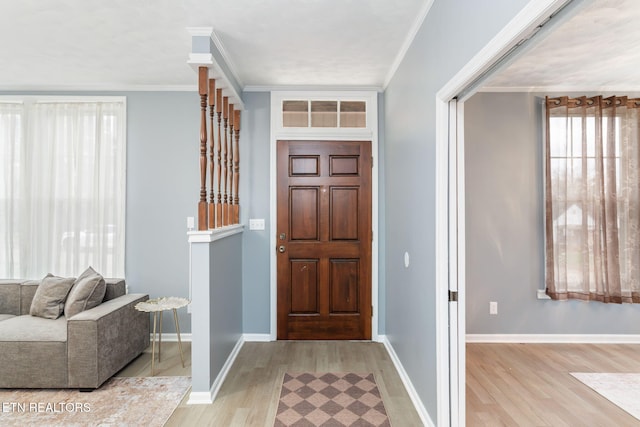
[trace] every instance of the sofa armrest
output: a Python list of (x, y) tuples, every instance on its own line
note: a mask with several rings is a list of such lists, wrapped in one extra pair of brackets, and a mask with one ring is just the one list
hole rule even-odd
[(82, 312), (68, 319), (67, 326), (68, 374), (69, 387), (78, 388), (97, 388), (105, 381), (125, 366), (148, 347), (150, 338), (150, 325), (148, 313), (140, 312), (134, 308), (137, 303), (149, 299), (147, 294), (127, 294), (102, 303), (96, 307)]

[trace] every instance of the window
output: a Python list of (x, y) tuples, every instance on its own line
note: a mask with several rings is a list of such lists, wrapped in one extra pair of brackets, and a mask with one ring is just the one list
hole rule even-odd
[(282, 103), (282, 111), (283, 127), (308, 128), (366, 128), (366, 101), (318, 100), (284, 100)]
[(547, 125), (545, 203), (546, 217), (546, 277), (547, 293), (554, 299), (579, 299), (609, 302), (640, 302), (640, 231), (638, 227), (640, 220), (638, 157), (640, 141), (638, 127), (640, 116), (637, 102), (623, 97), (562, 98), (547, 99)]
[(63, 276), (75, 276), (90, 265), (105, 276), (124, 277), (126, 121), (126, 103), (123, 97), (93, 98), (28, 98), (21, 99), (0, 99), (0, 277), (15, 278), (41, 278), (48, 272)]

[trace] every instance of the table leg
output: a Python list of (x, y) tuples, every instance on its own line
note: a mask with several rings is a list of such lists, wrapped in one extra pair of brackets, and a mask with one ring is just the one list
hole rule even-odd
[(163, 314), (163, 313), (161, 310), (159, 313), (160, 318), (159, 321), (159, 336), (158, 355), (158, 361), (160, 364), (161, 360), (161, 350), (162, 334)]
[(179, 327), (179, 323), (176, 309), (173, 309), (174, 318), (177, 334), (179, 346), (179, 349), (183, 368), (185, 367), (184, 358), (181, 343), (180, 331)]
[(152, 377), (153, 375), (154, 377), (154, 372), (155, 352), (156, 330), (157, 316), (157, 312), (153, 312), (153, 330), (152, 351), (151, 372)]

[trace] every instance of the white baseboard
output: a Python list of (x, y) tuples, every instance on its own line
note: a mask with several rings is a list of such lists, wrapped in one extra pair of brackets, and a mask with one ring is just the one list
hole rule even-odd
[(378, 340), (383, 343), (404, 385), (421, 420), (425, 426), (436, 427), (432, 420), (417, 393), (409, 377), (395, 351), (389, 340), (387, 339), (386, 335), (379, 335)]
[(243, 334), (243, 338), (245, 342), (268, 342), (275, 341), (271, 338), (271, 334)]
[(234, 347), (214, 381), (209, 392), (191, 392), (187, 404), (211, 404), (215, 399), (219, 390), (231, 368), (244, 342), (243, 336), (241, 336)]
[[(165, 342), (178, 342), (177, 335), (177, 333), (162, 333), (162, 341)], [(192, 340), (192, 334), (190, 333), (181, 333), (180, 336), (182, 342), (191, 342)], [(151, 333), (150, 336), (150, 342), (153, 341), (153, 333)], [(158, 339), (158, 337), (155, 338)]]
[(640, 344), (640, 335), (604, 334), (466, 334), (466, 343), (573, 343), (596, 344)]
[(187, 402), (188, 405), (201, 404), (210, 404), (214, 401), (213, 400), (211, 396), (211, 391), (207, 392), (192, 392), (194, 391), (190, 392), (189, 398)]

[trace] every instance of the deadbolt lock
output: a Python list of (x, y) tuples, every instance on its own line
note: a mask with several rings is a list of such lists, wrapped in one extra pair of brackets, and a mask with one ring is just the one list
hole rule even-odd
[(286, 234), (284, 233), (280, 233), (279, 238), (281, 240), (285, 240), (286, 236)]

